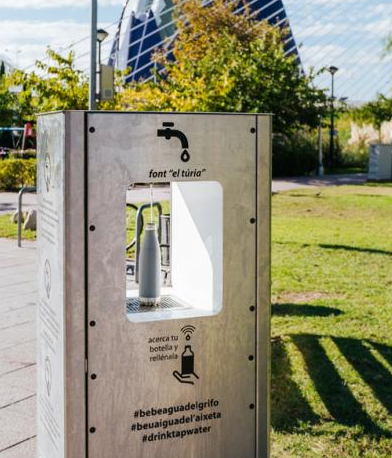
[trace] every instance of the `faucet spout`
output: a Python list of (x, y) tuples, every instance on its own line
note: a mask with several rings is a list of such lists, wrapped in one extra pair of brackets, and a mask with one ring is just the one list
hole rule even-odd
[(157, 132), (157, 136), (159, 137), (163, 137), (167, 140), (169, 140), (173, 137), (177, 138), (180, 140), (182, 148), (185, 149), (189, 148), (188, 140), (185, 134), (182, 132), (178, 130), (167, 128), (163, 129), (158, 129)]

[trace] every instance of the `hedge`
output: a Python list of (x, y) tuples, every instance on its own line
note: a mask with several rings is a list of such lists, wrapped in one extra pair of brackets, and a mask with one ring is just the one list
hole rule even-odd
[(36, 158), (24, 159), (7, 158), (0, 161), (0, 191), (17, 191), (24, 186), (36, 186)]

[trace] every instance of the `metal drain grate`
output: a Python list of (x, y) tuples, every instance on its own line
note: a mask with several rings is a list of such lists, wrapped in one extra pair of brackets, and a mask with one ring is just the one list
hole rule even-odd
[(152, 312), (156, 311), (160, 312), (166, 310), (177, 309), (179, 308), (184, 309), (188, 308), (178, 301), (172, 296), (162, 296), (160, 302), (159, 306), (140, 306), (139, 299), (137, 298), (126, 298), (126, 309), (127, 313), (137, 313)]

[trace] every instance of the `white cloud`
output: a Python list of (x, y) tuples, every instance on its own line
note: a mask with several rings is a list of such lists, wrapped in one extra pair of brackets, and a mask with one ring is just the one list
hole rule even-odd
[[(86, 7), (90, 6), (91, 0), (25, 0), (0, 0), (0, 8), (23, 9), (27, 8), (30, 9), (42, 9), (46, 8), (51, 9), (57, 9), (67, 7), (71, 7), (75, 8)], [(102, 6), (124, 5), (124, 0), (99, 0), (99, 4)]]
[[(78, 42), (73, 48), (77, 57), (77, 67), (83, 69), (88, 68), (89, 52), (90, 42), (89, 37), (90, 25), (87, 23), (80, 23), (69, 21), (53, 21), (49, 22), (29, 21), (0, 21), (0, 55), (4, 56), (7, 60), (20, 68), (24, 68), (32, 65), (36, 62), (34, 61), (44, 59), (47, 46), (57, 51), (65, 50), (66, 53), (70, 44)], [(110, 48), (111, 38), (110, 35), (104, 43), (103, 52), (103, 58), (108, 52), (108, 48)], [(114, 34), (115, 26), (106, 30)], [(99, 24), (104, 27), (108, 24)], [(23, 29), (23, 33), (19, 32)]]

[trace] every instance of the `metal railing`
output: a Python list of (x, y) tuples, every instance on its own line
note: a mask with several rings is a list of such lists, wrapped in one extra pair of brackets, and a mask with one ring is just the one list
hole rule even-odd
[(18, 227), (17, 238), (18, 242), (18, 247), (21, 247), (22, 235), (22, 206), (23, 194), (27, 192), (34, 193), (36, 192), (36, 187), (29, 187), (25, 186), (27, 187), (22, 187), (18, 194), (18, 210), (17, 219)]

